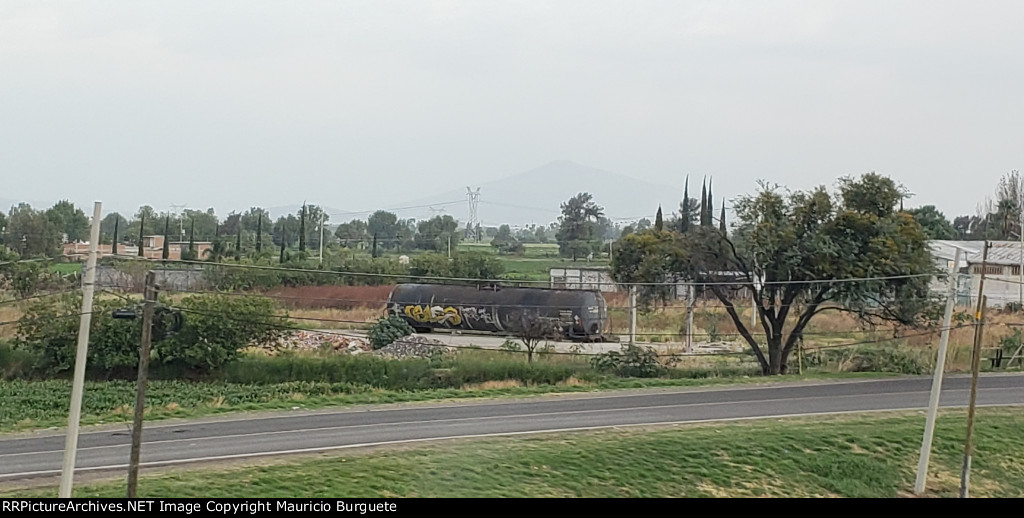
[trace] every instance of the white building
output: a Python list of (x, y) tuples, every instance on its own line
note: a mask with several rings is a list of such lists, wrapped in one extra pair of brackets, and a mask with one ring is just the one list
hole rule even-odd
[[(985, 275), (984, 293), (987, 297), (989, 307), (997, 307), (1012, 302), (1024, 302), (1024, 269), (1024, 246), (1018, 241), (991, 241), (984, 267)], [(946, 271), (952, 266), (955, 251), (957, 246), (967, 252), (966, 261), (961, 256), (958, 284), (958, 304), (976, 304), (978, 289), (981, 278), (983, 257), (984, 241), (947, 241), (938, 240), (929, 242), (938, 267)], [(936, 280), (934, 289), (944, 293), (947, 287), (945, 282)]]
[(596, 290), (604, 292), (619, 292), (619, 287), (611, 277), (609, 267), (566, 267), (564, 268), (549, 268), (550, 287), (555, 288), (589, 290)]

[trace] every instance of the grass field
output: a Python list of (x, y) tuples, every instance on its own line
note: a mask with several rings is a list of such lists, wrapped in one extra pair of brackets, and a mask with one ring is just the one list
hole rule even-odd
[[(314, 459), (265, 461), (260, 466), (181, 470), (141, 476), (139, 497), (652, 497), (895, 497), (911, 495), (924, 418), (912, 412), (852, 416), (737, 422), (652, 429), (614, 430), (443, 442), (389, 450), (344, 452)], [(973, 497), (1024, 497), (1024, 408), (980, 408), (977, 418), (970, 491)], [(937, 423), (928, 487), (930, 496), (957, 497), (965, 418), (963, 411), (942, 412)], [(75, 488), (74, 497), (123, 497), (123, 481), (89, 483)], [(55, 497), (56, 488), (0, 489), (0, 497)]]

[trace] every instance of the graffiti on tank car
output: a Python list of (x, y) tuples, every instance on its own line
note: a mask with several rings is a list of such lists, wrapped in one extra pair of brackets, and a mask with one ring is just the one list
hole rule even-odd
[(464, 307), (460, 309), (464, 320), (471, 326), (475, 323), (488, 325), (496, 327), (500, 330), (502, 329), (501, 323), (497, 316), (497, 310), (493, 309), (493, 313), (486, 308), (468, 307)]
[(433, 323), (445, 325), (457, 326), (462, 323), (462, 318), (458, 309), (451, 306), (445, 307), (439, 306), (417, 305), (406, 305), (403, 310), (404, 314), (409, 318), (417, 322), (426, 323)]

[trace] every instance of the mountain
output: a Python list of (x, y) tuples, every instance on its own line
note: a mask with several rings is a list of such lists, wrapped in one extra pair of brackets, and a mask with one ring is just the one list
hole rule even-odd
[[(618, 222), (632, 221), (645, 217), (653, 220), (660, 203), (666, 215), (676, 210), (682, 197), (682, 177), (678, 187), (653, 184), (624, 175), (566, 161), (556, 161), (509, 177), (472, 186), (474, 190), (479, 187), (478, 217), (484, 226), (536, 224), (547, 224), (558, 220), (561, 203), (581, 192), (589, 192), (597, 204), (603, 207), (606, 217)], [(399, 212), (401, 217), (429, 218), (437, 214), (449, 214), (464, 224), (469, 220), (469, 206), (466, 187), (410, 201), (395, 206), (406, 208)]]

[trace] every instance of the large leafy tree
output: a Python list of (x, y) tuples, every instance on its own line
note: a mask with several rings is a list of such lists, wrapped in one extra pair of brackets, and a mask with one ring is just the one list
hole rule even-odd
[(88, 240), (89, 236), (89, 220), (83, 211), (67, 200), (63, 200), (58, 202), (49, 209), (45, 213), (48, 220), (52, 222), (63, 235), (65, 242), (83, 242)]
[(274, 242), (279, 248), (282, 244), (286, 247), (291, 247), (299, 236), (300, 224), (299, 220), (293, 213), (286, 216), (280, 216), (274, 224), (272, 233)]
[(104, 244), (111, 244), (115, 236), (115, 228), (117, 228), (117, 238), (123, 242), (129, 230), (129, 224), (128, 220), (118, 213), (109, 213), (101, 220), (100, 227), (100, 242)]
[(194, 239), (197, 241), (213, 241), (218, 234), (219, 221), (213, 208), (209, 208), (204, 211), (200, 210), (188, 209), (183, 210), (184, 227), (187, 232), (194, 224)]
[(26, 203), (21, 203), (11, 209), (6, 225), (7, 229), (7, 246), (23, 257), (54, 256), (59, 253), (62, 235), (61, 230), (55, 222), (42, 211), (36, 210)]
[(957, 239), (960, 233), (948, 219), (934, 205), (927, 205), (922, 207), (906, 210), (920, 226), (928, 239), (935, 239), (944, 240)]
[[(779, 188), (763, 185), (758, 193), (740, 198), (736, 204), (737, 228), (732, 239), (713, 228), (705, 228), (685, 239), (686, 256), (681, 268), (693, 281), (707, 283), (708, 289), (725, 307), (737, 329), (754, 352), (765, 374), (786, 373), (789, 356), (812, 318), (825, 311), (846, 311), (869, 323), (891, 322), (900, 325), (919, 325), (934, 316), (935, 301), (928, 286), (932, 275), (937, 273), (923, 229), (909, 214), (896, 210), (904, 192), (890, 179), (871, 172), (858, 179), (842, 178), (836, 197), (821, 187), (808, 192), (783, 193)], [(742, 320), (723, 282), (748, 289), (754, 295), (761, 337)]]
[(416, 249), (431, 250), (439, 252), (447, 252), (449, 245), (454, 248), (462, 236), (458, 223), (451, 215), (435, 216), (428, 220), (417, 222), (417, 232), (414, 238)]
[(638, 284), (637, 291), (639, 302), (645, 306), (657, 301), (666, 302), (672, 295), (671, 283), (681, 277), (681, 271), (684, 267), (685, 252), (682, 236), (679, 232), (650, 228), (625, 235), (615, 246), (615, 251), (611, 267), (611, 273), (616, 282), (624, 284)]
[(389, 212), (381, 210), (375, 212), (368, 218), (367, 225), (368, 236), (375, 237), (378, 242), (378, 246), (385, 248), (393, 248), (397, 246), (403, 226), (399, 222), (396, 214)]
[(366, 221), (355, 219), (347, 223), (339, 224), (335, 230), (335, 235), (342, 247), (355, 248), (366, 245), (369, 241), (368, 227)]
[(559, 250), (561, 255), (571, 257), (574, 261), (578, 258), (592, 252), (595, 248), (600, 249), (600, 237), (597, 232), (597, 220), (604, 216), (603, 209), (594, 202), (591, 194), (585, 192), (577, 194), (561, 205), (561, 215), (559, 219), (559, 227), (556, 237), (559, 243)]

